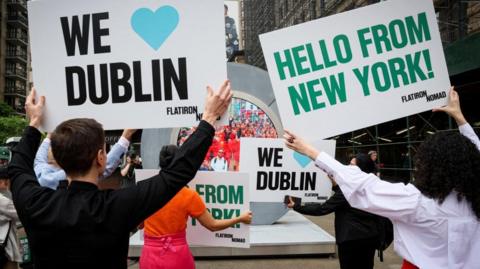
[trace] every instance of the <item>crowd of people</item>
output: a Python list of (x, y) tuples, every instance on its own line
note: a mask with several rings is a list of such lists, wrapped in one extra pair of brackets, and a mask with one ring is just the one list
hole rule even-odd
[[(40, 126), (43, 118), (45, 98), (36, 96), (35, 90), (28, 96), (25, 107), (30, 122), (13, 153), (8, 169), (0, 169), (0, 240), (1, 244), (0, 263), (1, 268), (14, 268), (20, 260), (14, 226), (20, 220), (26, 231), (35, 268), (127, 268), (127, 255), (130, 232), (140, 227), (145, 228), (145, 246), (141, 256), (140, 269), (172, 268), (195, 268), (193, 258), (186, 242), (185, 231), (188, 217), (195, 218), (210, 231), (217, 231), (238, 223), (250, 224), (253, 215), (248, 210), (238, 217), (227, 220), (214, 220), (197, 193), (184, 186), (202, 169), (222, 171), (238, 169), (239, 137), (278, 137), (270, 120), (257, 109), (247, 113), (241, 107), (230, 119), (228, 125), (215, 129), (214, 124), (227, 109), (232, 99), (230, 84), (227, 80), (216, 93), (209, 87), (204, 114), (198, 126), (180, 131), (179, 145), (164, 146), (159, 154), (160, 171), (158, 175), (136, 184), (128, 184), (117, 190), (100, 190), (97, 185), (118, 167), (135, 131), (127, 128), (107, 156), (103, 127), (93, 119), (74, 119), (63, 122), (41, 142)], [(447, 106), (434, 110), (448, 113), (457, 123), (461, 134), (441, 131), (427, 139), (418, 149), (415, 162), (415, 180), (413, 184), (391, 183), (379, 179), (375, 162), (377, 153), (357, 154), (348, 165), (342, 164), (293, 133), (286, 130), (284, 136), (286, 146), (309, 157), (331, 178), (333, 196), (323, 204), (303, 205), (290, 199), (287, 206), (303, 214), (320, 215), (335, 213), (335, 227), (341, 268), (373, 268), (373, 260), (380, 234), (378, 218), (385, 218), (393, 225), (395, 250), (404, 260), (403, 268), (452, 268), (457, 269), (480, 268), (480, 259), (475, 255), (480, 249), (480, 199), (480, 140), (462, 114), (458, 95), (452, 88)], [(138, 156), (130, 155), (120, 174), (127, 176), (133, 168), (140, 165)]]
[[(278, 134), (272, 122), (265, 113), (261, 109), (247, 101), (240, 99), (234, 98), (228, 110), (230, 115), (228, 121), (228, 125), (216, 126), (215, 135), (212, 144), (202, 165), (200, 170), (205, 171), (238, 171), (240, 159), (240, 138), (244, 137), (261, 138), (277, 138)], [(195, 131), (195, 127), (190, 128), (182, 128), (179, 133), (177, 145), (182, 145), (185, 140)]]

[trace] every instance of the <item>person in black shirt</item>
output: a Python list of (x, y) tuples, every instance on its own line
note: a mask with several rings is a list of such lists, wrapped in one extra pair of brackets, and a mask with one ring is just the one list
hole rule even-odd
[[(338, 255), (341, 269), (373, 269), (375, 251), (379, 243), (378, 216), (376, 215), (353, 208), (349, 204), (338, 185), (332, 179), (332, 189), (334, 193), (324, 204), (311, 204), (303, 206), (294, 202), (290, 197), (289, 207), (302, 214), (316, 216), (321, 216), (335, 212), (335, 230), (336, 242), (338, 246)], [(367, 173), (372, 173), (375, 165), (368, 155), (359, 153), (352, 161), (352, 164), (357, 166), (363, 171)]]
[(169, 166), (161, 170), (159, 174), (132, 187), (118, 190), (99, 190), (97, 186), (98, 179), (105, 167), (106, 158), (103, 127), (93, 119), (75, 119), (64, 122), (57, 127), (52, 135), (52, 150), (55, 158), (71, 181), (69, 185), (62, 184), (56, 191), (39, 185), (33, 169), (33, 161), (40, 142), (41, 134), (38, 129), (41, 123), (45, 98), (36, 99), (34, 89), (28, 97), (25, 106), (30, 125), (25, 129), (22, 139), (13, 151), (13, 157), (9, 167), (13, 200), (20, 219), (25, 228), (30, 246), (35, 269), (81, 269), (91, 268), (114, 269), (126, 269), (129, 237), (129, 232), (145, 219), (163, 206), (194, 177), (208, 150), (214, 135), (213, 123), (226, 111), (232, 96), (230, 84), (227, 80), (215, 94), (209, 86), (203, 117), (197, 129), (181, 147)]

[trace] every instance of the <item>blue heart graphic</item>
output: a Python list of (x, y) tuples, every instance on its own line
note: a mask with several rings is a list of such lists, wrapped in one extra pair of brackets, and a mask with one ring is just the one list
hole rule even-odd
[(158, 50), (165, 41), (176, 28), (179, 22), (179, 14), (175, 8), (167, 5), (159, 8), (154, 12), (147, 8), (141, 8), (136, 10), (131, 17), (131, 25), (134, 31), (148, 44), (155, 50)]
[(302, 168), (305, 168), (312, 160), (308, 157), (304, 155), (297, 152), (294, 152), (293, 155), (294, 158)]

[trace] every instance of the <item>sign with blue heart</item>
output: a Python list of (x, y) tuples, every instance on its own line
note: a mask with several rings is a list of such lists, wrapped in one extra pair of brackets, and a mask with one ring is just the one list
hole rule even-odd
[[(285, 195), (288, 195), (300, 198), (305, 202), (323, 202), (331, 195), (331, 183), (326, 174), (314, 165), (314, 161), (308, 157), (288, 149), (284, 144), (283, 139), (241, 138), (240, 147), (240, 171), (250, 173), (250, 196), (252, 202), (283, 202)], [(315, 147), (333, 156), (335, 155), (335, 148), (336, 142), (333, 140), (322, 140), (312, 143)]]
[(53, 0), (28, 1), (33, 78), (40, 95), (46, 95), (48, 105), (44, 125), (45, 130), (51, 130), (62, 121), (73, 118), (96, 118), (106, 129), (141, 128), (170, 128), (196, 125), (202, 116), (207, 86), (218, 87), (227, 77), (225, 58), (224, 8), (222, 0), (197, 1), (193, 0), (91, 0), (74, 1)]

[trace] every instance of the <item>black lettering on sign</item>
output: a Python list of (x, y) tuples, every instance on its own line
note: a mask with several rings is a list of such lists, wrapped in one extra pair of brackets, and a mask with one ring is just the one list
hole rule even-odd
[(280, 154), (283, 152), (283, 148), (257, 148), (258, 158), (260, 167), (265, 167), (265, 166), (269, 167), (272, 166), (272, 160), (273, 162), (273, 166), (276, 167), (281, 167), (282, 165), (279, 161), (284, 157)]
[[(87, 96), (86, 89), (85, 72), (81, 67), (77, 66), (74, 66), (65, 68), (66, 78), (67, 97), (67, 101), (69, 106), (81, 105), (86, 102)], [(74, 85), (74, 81), (73, 77), (75, 74), (78, 79), (78, 93), (79, 93), (78, 97), (75, 97)]]
[(72, 16), (70, 26), (68, 17), (61, 17), (60, 19), (66, 50), (68, 56), (74, 56), (77, 43), (80, 55), (84, 55), (88, 54), (88, 50), (90, 26), (90, 18), (92, 22), (93, 49), (95, 54), (102, 53), (109, 53), (111, 50), (109, 45), (102, 45), (101, 40), (102, 36), (109, 36), (109, 28), (101, 28), (100, 23), (101, 20), (106, 20), (110, 17), (108, 12), (101, 12), (103, 13), (86, 14), (82, 15), (82, 21), (79, 20), (79, 16)]
[(163, 67), (164, 71), (163, 74), (165, 93), (165, 100), (173, 100), (172, 95), (172, 81), (175, 86), (180, 100), (184, 100), (188, 99), (187, 71), (186, 70), (186, 58), (178, 58), (178, 64), (179, 72), (177, 75), (175, 68), (171, 59), (163, 59)]
[[(129, 66), (125, 63), (118, 62), (120, 63), (111, 63), (110, 66), (111, 79), (112, 97), (112, 103), (123, 103), (127, 102), (131, 99), (132, 95), (132, 87), (129, 81), (131, 75)], [(123, 95), (120, 94), (120, 86), (122, 86), (124, 90)], [(123, 72), (122, 73), (122, 77), (119, 76), (119, 71)]]

